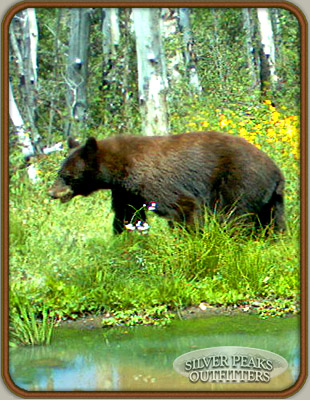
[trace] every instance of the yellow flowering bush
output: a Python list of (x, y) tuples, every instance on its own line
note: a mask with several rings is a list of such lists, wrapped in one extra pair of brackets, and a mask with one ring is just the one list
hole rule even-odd
[(231, 134), (238, 135), (269, 154), (279, 163), (280, 167), (287, 163), (290, 158), (295, 166), (295, 170), (299, 168), (298, 163), (300, 156), (299, 146), (300, 142), (299, 116), (295, 115), (289, 115), (285, 106), (277, 109), (268, 98), (261, 106), (247, 110), (236, 108), (236, 112), (227, 108), (223, 109), (215, 108), (207, 108), (191, 111), (181, 119), (176, 115), (171, 116), (172, 127), (177, 122), (175, 131), (184, 131), (184, 124), (187, 131), (217, 130)]
[(298, 115), (290, 114), (288, 109), (284, 106), (280, 107), (275, 107), (270, 100), (266, 100), (262, 103), (252, 107), (248, 106), (247, 108), (237, 105), (230, 108), (220, 108), (204, 104), (199, 107), (198, 103), (199, 99), (195, 98), (190, 106), (182, 110), (182, 115), (175, 113), (170, 116), (171, 126), (171, 130), (176, 133), (210, 130), (222, 131), (234, 135), (239, 135), (269, 155), (276, 162), (283, 172), (286, 180), (286, 205), (287, 213), (291, 218), (298, 213), (299, 196), (300, 150), (300, 120)]

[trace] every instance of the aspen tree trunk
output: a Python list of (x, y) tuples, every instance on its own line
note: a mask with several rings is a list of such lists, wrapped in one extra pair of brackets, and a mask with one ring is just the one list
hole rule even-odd
[(29, 70), (31, 74), (32, 81), (36, 84), (37, 84), (37, 57), (38, 35), (38, 29), (36, 20), (36, 16), (35, 9), (33, 8), (28, 8), (27, 11), (28, 16), (29, 34), (29, 47), (30, 51), (29, 64)]
[[(119, 9), (115, 8), (103, 8), (102, 11), (102, 50), (103, 54), (102, 77), (102, 83), (101, 88), (106, 92), (108, 92), (115, 81), (115, 72), (116, 74), (115, 66), (117, 55), (117, 49), (119, 45), (120, 41), (119, 11)], [(107, 110), (112, 113), (113, 107), (113, 102), (109, 102), (107, 105)]]
[(22, 149), (22, 152), (26, 160), (35, 155), (35, 149), (31, 141), (29, 134), (25, 132), (25, 127), (24, 121), (21, 115), (15, 100), (12, 87), (11, 82), (9, 82), (9, 110), (10, 118), (15, 128), (15, 131), (17, 135), (19, 143)]
[(40, 140), (40, 136), (36, 125), (37, 115), (37, 69), (37, 61), (38, 28), (37, 27), (35, 9), (28, 8), (15, 15), (12, 20), (9, 29), (11, 49), (15, 60), (19, 77), (19, 89), (21, 102), (20, 109), (24, 120), (29, 124), (31, 137), (30, 139), (33, 143), (35, 148), (39, 149), (38, 145)]
[(138, 77), (139, 99), (142, 121), (142, 130), (144, 135), (164, 135), (168, 134), (168, 117), (166, 100), (167, 86), (166, 69), (160, 29), (160, 9), (156, 8), (134, 8), (132, 13), (133, 17), (136, 44), (138, 71)]
[(137, 108), (133, 105), (135, 100), (133, 95), (136, 78), (136, 65), (135, 44), (133, 34), (131, 15), (132, 11), (128, 8), (123, 9), (122, 42), (123, 71), (121, 92), (123, 101), (122, 113), (123, 117), (122, 125), (120, 127), (120, 133), (126, 133), (131, 131), (134, 127), (134, 122), (132, 118), (132, 113), (133, 107)]
[(18, 85), (19, 97), (18, 95), (19, 106), (16, 100), (12, 86), (13, 79), (9, 81), (9, 111), (10, 119), (14, 128), (27, 168), (28, 177), (32, 183), (36, 183), (40, 182), (37, 169), (31, 159), (39, 153), (47, 154), (56, 151), (62, 150), (62, 143), (57, 143), (50, 147), (42, 147), (40, 143), (41, 138), (38, 132), (37, 125), (37, 111), (38, 69), (37, 60), (38, 32), (35, 9), (28, 8), (15, 15), (12, 20), (9, 27), (10, 45), (10, 51), (16, 66), (17, 75), (19, 80)]
[(102, 45), (103, 53), (105, 60), (108, 60), (111, 54), (115, 55), (116, 48), (119, 44), (120, 40), (119, 12), (119, 8), (103, 8), (102, 11), (102, 30), (103, 38)]
[(169, 41), (173, 37), (177, 37), (178, 42), (173, 50), (166, 59), (167, 74), (169, 83), (172, 86), (182, 81), (183, 74), (183, 70), (185, 70), (185, 61), (181, 50), (182, 42), (178, 36), (179, 33), (178, 14), (176, 9), (166, 8), (161, 9), (161, 22), (160, 27), (163, 39)]
[[(53, 74), (52, 78), (54, 82), (58, 82), (58, 76), (60, 72), (59, 53), (60, 55), (60, 43), (59, 36), (62, 16), (63, 10), (59, 7), (56, 11), (55, 31), (54, 38), (54, 59)], [(51, 97), (50, 102), (49, 120), (48, 129), (48, 139), (52, 139), (52, 137), (54, 126), (54, 122), (55, 112), (57, 101), (58, 96), (54, 93)]]
[(270, 16), (271, 20), (274, 39), (275, 53), (275, 64), (277, 65), (281, 56), (280, 50), (280, 46), (282, 42), (283, 38), (282, 33), (281, 19), (282, 9), (280, 8), (272, 8), (270, 11)]
[(190, 86), (194, 91), (199, 92), (201, 91), (201, 88), (197, 71), (196, 64), (196, 55), (194, 51), (194, 43), (191, 26), (190, 19), (190, 9), (186, 8), (179, 8), (179, 27), (180, 31), (183, 35), (183, 55)]
[(254, 55), (254, 35), (253, 22), (251, 16), (251, 9), (247, 8), (243, 8), (242, 10), (243, 14), (243, 25), (245, 33), (246, 39), (248, 66), (249, 76), (251, 80), (253, 88), (257, 86), (258, 84), (258, 78)]
[(67, 102), (69, 117), (69, 119), (66, 131), (66, 135), (76, 135), (83, 126), (86, 119), (87, 103), (87, 93), (88, 61), (89, 38), (90, 28), (90, 9), (84, 8), (72, 8), (71, 11), (70, 27), (69, 48), (66, 82), (68, 87), (67, 94)]
[(221, 10), (213, 8), (211, 8), (211, 12), (213, 19), (213, 37), (210, 42), (210, 45), (214, 54), (215, 54), (214, 61), (215, 59), (215, 66), (218, 72), (219, 82), (219, 87), (220, 91), (222, 91), (224, 82), (223, 69), (222, 65), (223, 63), (221, 51), (219, 49), (219, 27), (218, 20), (220, 16), (220, 14), (219, 14)]
[[(10, 118), (15, 128), (15, 130), (18, 140), (18, 142), (21, 147), (24, 158), (28, 164), (29, 159), (35, 155), (36, 151), (32, 143), (29, 133), (25, 131), (25, 126), (24, 121), (21, 115), (15, 100), (12, 87), (11, 82), (9, 82), (9, 112)], [(27, 170), (28, 176), (30, 180), (35, 184), (38, 180), (38, 175), (37, 170), (34, 165), (28, 165)]]
[(269, 9), (265, 8), (258, 8), (257, 11), (259, 31), (260, 33), (260, 48), (259, 52), (260, 60), (260, 70), (261, 88), (262, 96), (264, 97), (268, 95), (268, 91), (272, 95), (273, 89), (274, 91), (274, 86), (278, 79), (276, 75), (275, 56), (275, 46), (271, 20), (270, 15)]

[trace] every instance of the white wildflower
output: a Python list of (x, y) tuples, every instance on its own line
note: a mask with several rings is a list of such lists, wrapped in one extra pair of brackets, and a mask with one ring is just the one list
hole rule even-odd
[(129, 224), (125, 224), (125, 228), (130, 231), (134, 231), (136, 229), (135, 225), (134, 225), (130, 223)]
[(136, 224), (136, 228), (138, 231), (139, 232), (144, 234), (147, 233), (150, 227), (146, 222), (138, 221)]
[(157, 203), (155, 202), (151, 202), (147, 207), (149, 211), (155, 211), (157, 207)]
[(141, 221), (137, 221), (136, 224), (132, 224), (132, 223), (125, 224), (125, 228), (130, 231), (135, 231), (136, 229), (139, 233), (144, 234), (148, 233), (148, 231), (150, 228), (150, 226), (145, 222)]

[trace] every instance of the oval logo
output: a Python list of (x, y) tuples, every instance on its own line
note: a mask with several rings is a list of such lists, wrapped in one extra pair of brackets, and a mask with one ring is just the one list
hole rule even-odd
[(279, 355), (269, 351), (254, 348), (234, 346), (223, 346), (196, 350), (184, 354), (175, 359), (173, 366), (176, 371), (182, 375), (187, 376), (192, 383), (201, 382), (244, 383), (255, 382), (268, 383), (270, 379), (283, 373), (288, 367), (287, 361)]

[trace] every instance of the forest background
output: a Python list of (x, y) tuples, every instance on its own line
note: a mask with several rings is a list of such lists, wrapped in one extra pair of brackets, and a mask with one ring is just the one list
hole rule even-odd
[[(18, 341), (31, 342), (28, 335), (24, 341), (25, 321), (42, 315), (59, 320), (97, 313), (109, 313), (109, 323), (165, 323), (170, 317), (170, 312), (192, 305), (231, 305), (256, 310), (262, 317), (297, 313), (299, 309), (300, 275), (299, 248), (300, 208), (299, 196), (300, 180), (300, 28), (296, 15), (283, 8), (215, 8), (167, 9), (37, 8), (23, 10), (14, 16), (9, 26), (10, 50), (10, 285), (11, 317), (15, 327), (12, 333)], [(49, 200), (47, 192), (67, 151), (66, 140), (70, 134), (83, 141), (90, 136), (102, 138), (118, 134), (174, 134), (198, 130), (218, 130), (243, 137), (270, 155), (283, 171), (286, 179), (286, 202), (287, 232), (277, 240), (231, 235), (235, 227), (219, 225), (215, 217), (207, 216), (205, 231), (202, 237), (191, 236), (177, 230), (168, 230), (165, 222), (150, 215), (151, 231), (145, 236), (136, 231), (113, 238), (111, 230), (110, 192), (101, 191), (87, 198), (75, 198), (67, 206)]]

